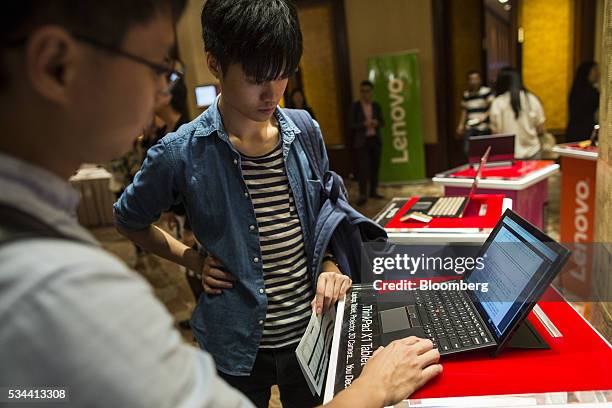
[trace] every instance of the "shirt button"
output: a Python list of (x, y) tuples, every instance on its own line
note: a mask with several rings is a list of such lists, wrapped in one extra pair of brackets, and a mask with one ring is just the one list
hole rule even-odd
[(248, 192), (244, 192), (244, 195), (247, 199), (249, 196)]
[(260, 294), (263, 294), (264, 293), (264, 289), (262, 288), (260, 288), (259, 291)]
[(264, 321), (262, 320), (260, 320), (258, 321), (259, 325), (263, 325), (264, 323)]
[(255, 230), (255, 226), (254, 225), (250, 225), (249, 228), (251, 231)]
[(254, 257), (253, 260), (255, 263), (259, 262), (259, 258), (258, 257)]
[(238, 163), (238, 162), (235, 158), (233, 161), (234, 165), (237, 165)]

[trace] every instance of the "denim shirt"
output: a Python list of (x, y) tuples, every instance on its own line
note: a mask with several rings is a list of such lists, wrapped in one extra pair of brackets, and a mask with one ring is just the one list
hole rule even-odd
[[(254, 210), (241, 170), (241, 156), (231, 143), (223, 126), (216, 102), (195, 120), (180, 127), (177, 132), (168, 134), (149, 150), (141, 169), (115, 205), (114, 210), (117, 225), (123, 228), (136, 230), (145, 228), (157, 220), (162, 212), (178, 202), (183, 202), (194, 233), (203, 247), (219, 259), (236, 280), (232, 289), (226, 290), (220, 295), (201, 294), (191, 320), (193, 332), (200, 346), (212, 354), (219, 370), (230, 375), (249, 375), (257, 354), (266, 316), (267, 300), (264, 284), (258, 228)], [(301, 225), (307, 254), (312, 254), (314, 225), (319, 211), (321, 182), (311, 170), (307, 157), (300, 143), (295, 142), (301, 131), (281, 109), (277, 108), (274, 114), (279, 126), (286, 171)], [(309, 273), (314, 291), (316, 274), (309, 259)], [(325, 151), (319, 127), (315, 123), (323, 152)], [(328, 169), (328, 157), (323, 153), (324, 168)]]

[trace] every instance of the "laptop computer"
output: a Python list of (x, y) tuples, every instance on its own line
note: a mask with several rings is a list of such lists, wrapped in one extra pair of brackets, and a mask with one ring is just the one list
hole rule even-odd
[(490, 348), (494, 355), (499, 354), (568, 259), (570, 251), (549, 237), (511, 210), (507, 210), (479, 251), (477, 257), (482, 257), (484, 268), (474, 268), (461, 278), (466, 284), (487, 283), (489, 290), (412, 290), (381, 293), (377, 295), (378, 311), (382, 344), (386, 345), (394, 340), (413, 335), (418, 337), (431, 339), (442, 355)]
[(473, 164), (478, 163), (480, 158), (486, 150), (491, 149), (488, 161), (488, 167), (492, 167), (512, 165), (514, 161), (515, 149), (515, 134), (494, 134), (492, 135), (486, 135), (472, 136), (469, 138), (468, 153), (468, 163)]
[(484, 153), (480, 159), (480, 163), (472, 184), (469, 194), (466, 196), (450, 196), (432, 197), (430, 196), (420, 197), (418, 201), (414, 203), (407, 213), (400, 218), (401, 223), (415, 217), (414, 216), (416, 212), (417, 216), (441, 217), (458, 218), (463, 217), (470, 200), (476, 192), (481, 176), (482, 170), (485, 166), (490, 152), (490, 146)]

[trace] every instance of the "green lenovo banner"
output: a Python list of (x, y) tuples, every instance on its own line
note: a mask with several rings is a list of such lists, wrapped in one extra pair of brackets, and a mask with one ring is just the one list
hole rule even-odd
[(374, 84), (374, 92), (373, 99), (379, 103), (382, 109), (385, 125), (381, 130), (381, 135), (383, 144), (380, 171), (380, 181), (391, 183), (421, 179), (425, 178), (425, 170), (420, 89), (420, 76), (417, 52), (405, 52), (396, 54), (391, 54), (372, 57), (368, 59), (368, 77)]

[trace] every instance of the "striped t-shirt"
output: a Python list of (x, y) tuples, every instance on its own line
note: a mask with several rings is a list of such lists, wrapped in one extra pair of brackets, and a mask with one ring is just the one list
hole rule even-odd
[[(474, 127), (480, 131), (489, 130), (489, 119), (487, 114), (494, 97), (490, 88), (482, 85), (477, 92), (473, 92), (465, 91), (463, 97), (463, 106), (466, 110), (466, 125), (469, 127)], [(479, 121), (478, 125), (474, 126), (470, 126), (470, 120)]]
[(262, 256), (264, 281), (268, 304), (262, 339), (260, 344), (260, 348), (278, 348), (299, 342), (308, 323), (311, 313), (310, 303), (313, 295), (307, 270), (307, 259), (304, 246), (303, 233), (286, 173), (280, 142), (273, 151), (263, 156), (257, 157), (242, 156), (242, 172), (252, 201), (259, 230), (259, 238)]

